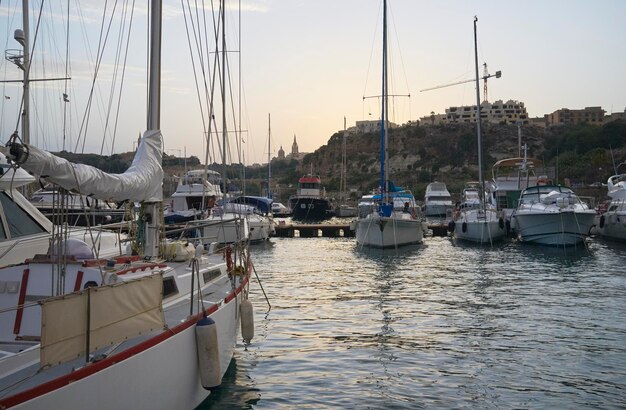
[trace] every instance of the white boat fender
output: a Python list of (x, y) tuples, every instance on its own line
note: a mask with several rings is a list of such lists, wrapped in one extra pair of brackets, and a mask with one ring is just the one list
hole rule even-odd
[(462, 231), (464, 234), (467, 230), (467, 224), (468, 223), (464, 222), (462, 224)]
[(209, 317), (204, 317), (196, 323), (196, 336), (198, 359), (198, 365), (200, 373), (200, 380), (203, 387), (208, 390), (218, 387), (221, 383), (222, 379), (222, 374), (220, 366), (218, 341), (217, 330), (217, 326), (214, 320)]
[(253, 305), (249, 299), (244, 299), (240, 305), (241, 319), (241, 331), (243, 340), (247, 343), (250, 343), (254, 335), (254, 320)]

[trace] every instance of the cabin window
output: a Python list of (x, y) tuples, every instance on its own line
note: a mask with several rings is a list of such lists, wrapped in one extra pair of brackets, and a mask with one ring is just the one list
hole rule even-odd
[(163, 298), (166, 298), (179, 292), (174, 278), (170, 276), (171, 277), (164, 277), (163, 280)]
[(207, 283), (215, 279), (221, 275), (221, 271), (218, 269), (214, 269), (203, 273), (204, 284), (205, 283)]
[[(8, 232), (12, 238), (46, 232), (47, 231), (29, 215), (25, 210), (21, 208), (3, 191), (0, 195), (0, 209), (5, 215), (8, 227)], [(5, 235), (4, 228), (2, 234)]]

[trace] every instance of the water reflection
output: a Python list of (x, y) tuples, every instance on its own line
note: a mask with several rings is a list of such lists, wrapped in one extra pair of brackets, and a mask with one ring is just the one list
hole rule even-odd
[(235, 377), (225, 381), (225, 389), (206, 408), (374, 408), (467, 407), (488, 408), (539, 407), (619, 407), (626, 399), (626, 326), (621, 318), (626, 316), (626, 275), (622, 266), (626, 256), (626, 248), (594, 240), (587, 248), (546, 248), (507, 241), (495, 247), (468, 247), (448, 238), (427, 238), (425, 244), (393, 250), (360, 249), (351, 238), (277, 239), (272, 246), (255, 248), (254, 262), (274, 308), (265, 316), (266, 304), (256, 282), (252, 286), (252, 297), (255, 308), (255, 338), (250, 346), (237, 348)]

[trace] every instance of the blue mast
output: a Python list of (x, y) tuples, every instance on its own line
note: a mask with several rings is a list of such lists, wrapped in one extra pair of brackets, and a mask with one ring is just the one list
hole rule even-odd
[(387, 10), (387, 1), (383, 0), (383, 36), (382, 87), (382, 97), (381, 120), (381, 146), (380, 159), (381, 163), (380, 176), (381, 198), (385, 203), (387, 200), (387, 185), (385, 169), (386, 163), (385, 164), (386, 156), (386, 127), (387, 93), (387, 21), (386, 23), (387, 18), (386, 14)]

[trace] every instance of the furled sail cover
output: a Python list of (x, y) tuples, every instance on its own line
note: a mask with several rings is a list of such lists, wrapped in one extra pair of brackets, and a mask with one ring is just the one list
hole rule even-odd
[(26, 155), (18, 155), (13, 146), (10, 150), (10, 156), (26, 170), (60, 186), (67, 190), (71, 190), (103, 200), (142, 202), (141, 201), (153, 202), (162, 201), (162, 190), (163, 172), (161, 164), (162, 160), (162, 138), (160, 130), (151, 130), (144, 133), (132, 163), (128, 170), (121, 174), (110, 174), (88, 165), (73, 163), (30, 145), (25, 146)]
[(150, 331), (164, 329), (165, 323), (162, 308), (162, 274), (153, 274), (142, 278), (111, 286), (97, 287), (51, 299), (42, 303), (42, 325), (40, 359), (41, 367), (52, 366), (87, 355), (86, 348), (87, 323), (90, 322), (89, 353)]

